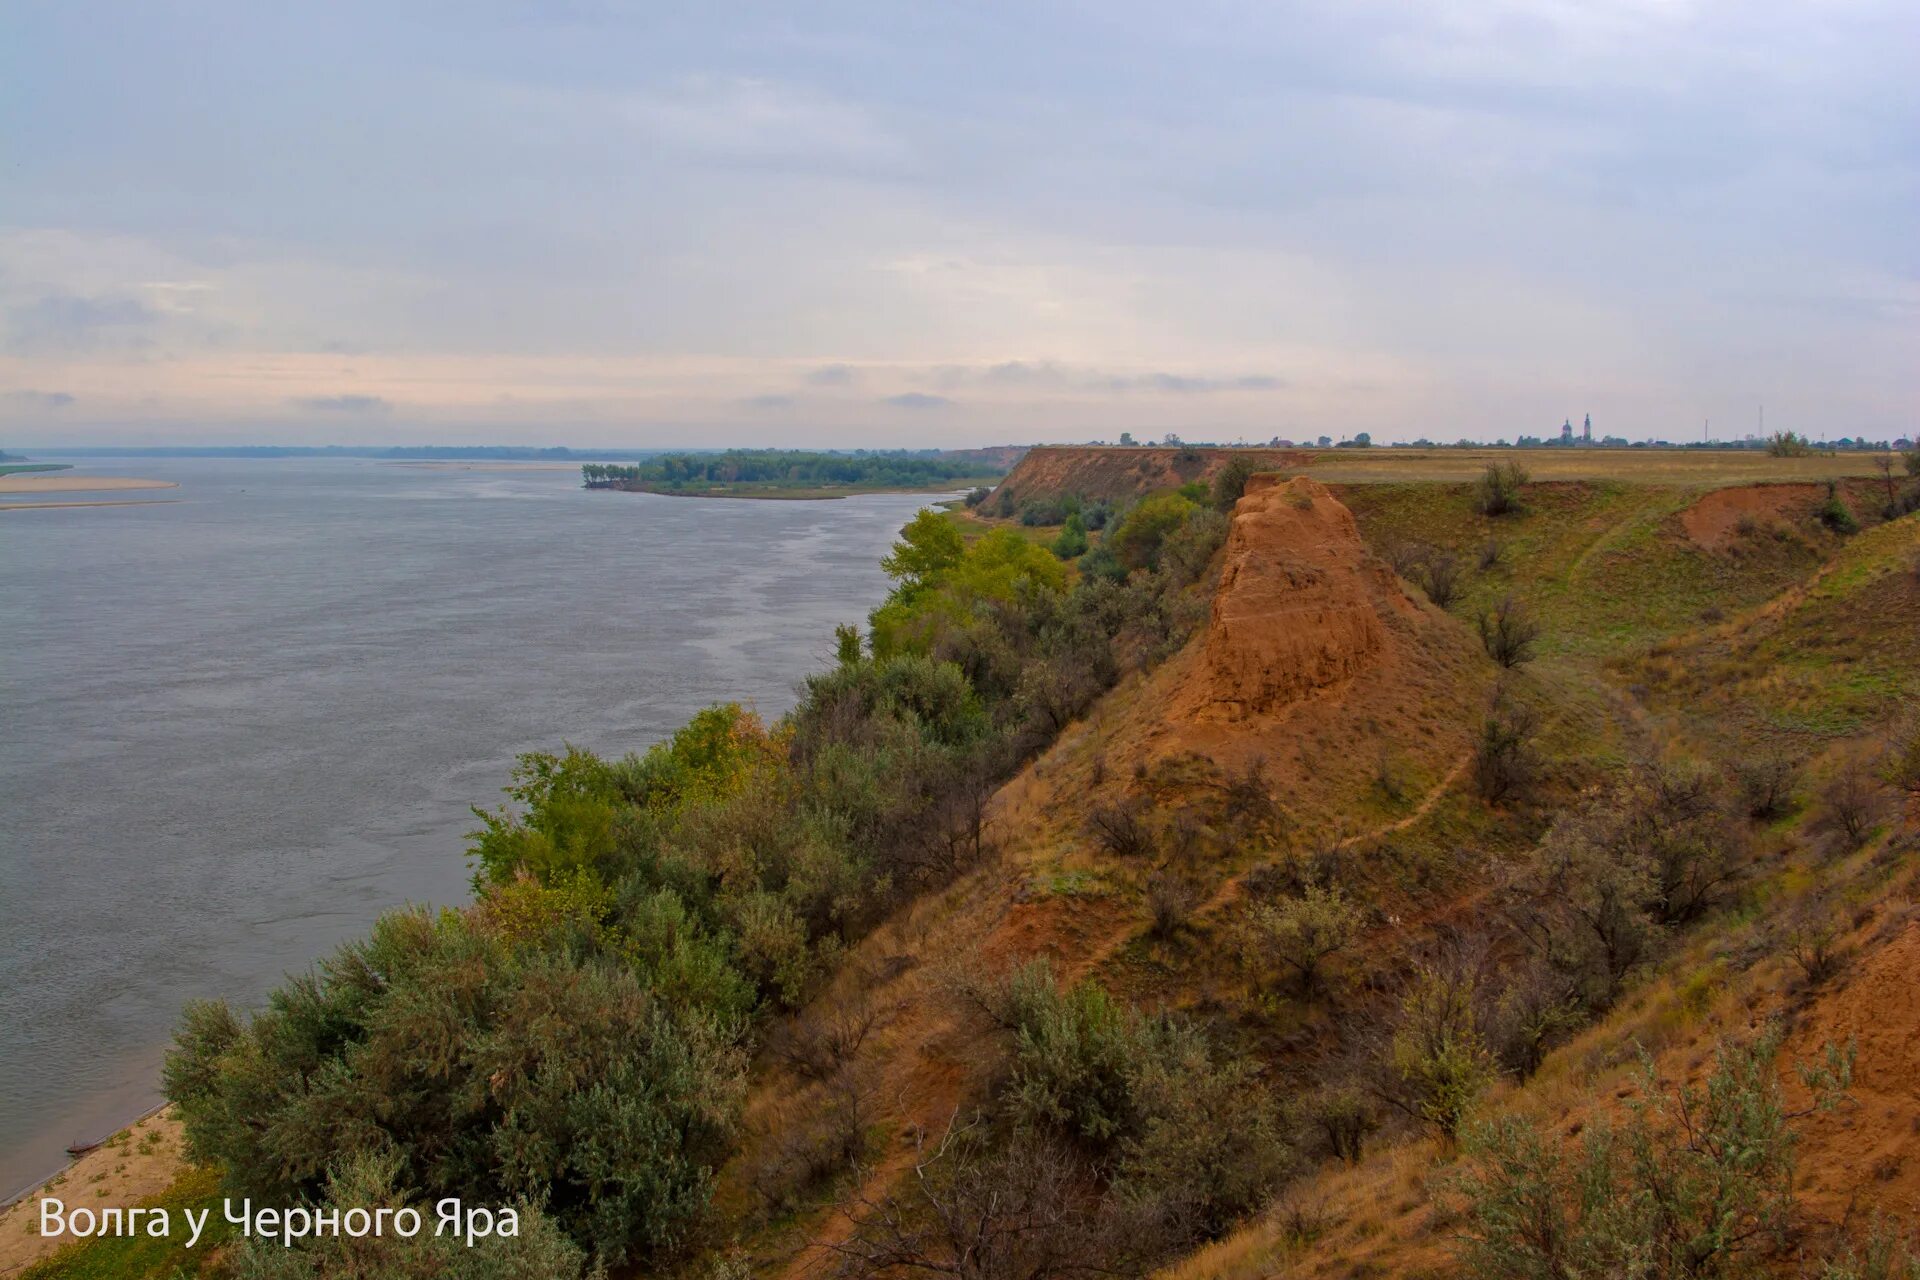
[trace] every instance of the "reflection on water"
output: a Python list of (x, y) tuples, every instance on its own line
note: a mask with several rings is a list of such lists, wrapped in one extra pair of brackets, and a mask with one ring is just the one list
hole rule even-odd
[(567, 741), (610, 753), (645, 748), (709, 702), (739, 698), (771, 717), (790, 707), (797, 679), (828, 661), (834, 623), (859, 619), (886, 590), (876, 561), (923, 498), (892, 494), (820, 503), (681, 499), (580, 490), (573, 470), (454, 470), (337, 460), (137, 460), (84, 468), (180, 481), (173, 504), (0, 513), (0, 1096), (0, 1195), (52, 1170), (68, 1141), (99, 1136), (154, 1101), (158, 1058), (183, 1000), (216, 994), (248, 1002), (395, 903), (459, 901), (467, 892), (462, 835), (474, 825), (467, 805), (495, 803), (515, 753)]

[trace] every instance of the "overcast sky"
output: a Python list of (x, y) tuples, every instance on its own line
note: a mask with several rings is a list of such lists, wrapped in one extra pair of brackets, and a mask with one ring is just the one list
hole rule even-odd
[(596, 3), (7, 0), (0, 10), (0, 443), (479, 441), (594, 444), (937, 445), (1179, 432), (1188, 438), (1516, 436), (1592, 413), (1597, 433), (1684, 438), (1785, 426), (1830, 436), (1910, 434), (1920, 413), (1920, 13), (1913, 0), (1210, 3)]

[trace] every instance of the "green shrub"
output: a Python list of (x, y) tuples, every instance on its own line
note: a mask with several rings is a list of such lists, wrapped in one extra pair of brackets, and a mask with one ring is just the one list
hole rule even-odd
[(1109, 537), (1107, 543), (1127, 570), (1152, 569), (1158, 566), (1162, 546), (1168, 536), (1185, 523), (1197, 508), (1195, 502), (1175, 492), (1147, 498), (1135, 506)]
[(1234, 454), (1215, 476), (1211, 494), (1211, 503), (1216, 509), (1229, 514), (1244, 494), (1248, 481), (1255, 472), (1253, 464), (1244, 454)]
[(1833, 532), (1844, 534), (1857, 533), (1860, 527), (1857, 519), (1839, 493), (1836, 484), (1829, 482), (1826, 498), (1816, 510), (1816, 516), (1823, 525)]
[(1621, 780), (1559, 817), (1510, 882), (1507, 911), (1541, 956), (1571, 981), (1588, 1011), (1608, 1008), (1634, 970), (1654, 957), (1666, 930), (1693, 922), (1729, 896), (1748, 858), (1745, 829), (1735, 816), (1736, 801), (1722, 792), (1717, 774), (1695, 766), (1648, 764), (1631, 769)]
[(1059, 499), (1030, 498), (1020, 504), (1018, 511), (1019, 520), (1022, 525), (1030, 527), (1055, 526), (1062, 524), (1069, 513), (1066, 503)]
[(1051, 545), (1052, 552), (1062, 560), (1072, 560), (1084, 555), (1090, 546), (1081, 514), (1075, 513), (1067, 517), (1061, 532)]
[(745, 1082), (742, 1056), (706, 1023), (679, 1023), (630, 971), (604, 962), (512, 949), (466, 914), (413, 911), (383, 916), (366, 942), (351, 944), (273, 993), (265, 1010), (245, 1024), (222, 1004), (190, 1005), (166, 1065), (165, 1082), (195, 1158), (224, 1164), (233, 1193), (286, 1203), (325, 1195), (330, 1174), (361, 1157), (392, 1156), (394, 1184), (496, 1205), (520, 1198), (540, 1205), (575, 1242), (608, 1262), (671, 1253), (706, 1210), (713, 1173), (731, 1144)]
[[(461, 1280), (568, 1280), (589, 1274), (587, 1256), (531, 1201), (521, 1200), (510, 1206), (487, 1205), (488, 1210), (514, 1209), (514, 1235), (481, 1236), (469, 1247), (463, 1235), (440, 1235), (431, 1224), (410, 1238), (391, 1231), (354, 1237), (341, 1233), (317, 1234), (291, 1245), (267, 1238), (247, 1239), (237, 1244), (229, 1273), (237, 1280), (435, 1280), (456, 1275)], [(401, 1193), (401, 1159), (395, 1154), (360, 1153), (345, 1159), (330, 1173), (320, 1202), (336, 1215), (351, 1209), (413, 1208), (425, 1223), (434, 1223), (431, 1202), (411, 1201)]]
[[(1808, 1113), (1787, 1110), (1774, 1066), (1779, 1041), (1776, 1029), (1747, 1049), (1723, 1043), (1704, 1087), (1661, 1088), (1649, 1061), (1623, 1124), (1592, 1121), (1577, 1145), (1550, 1138), (1529, 1122), (1507, 1116), (1475, 1129), (1468, 1144), (1469, 1161), (1451, 1184), (1463, 1203), (1462, 1259), (1471, 1274), (1495, 1280), (1523, 1280), (1579, 1274), (1685, 1278), (1693, 1280), (1763, 1274), (1766, 1260), (1784, 1244), (1793, 1204), (1793, 1120)], [(1834, 1106), (1851, 1082), (1851, 1053), (1829, 1049), (1825, 1064), (1801, 1073), (1816, 1099), (1809, 1110)]]
[(1495, 1065), (1479, 1020), (1477, 975), (1462, 966), (1428, 964), (1418, 968), (1401, 999), (1396, 1026), (1387, 1049), (1387, 1063), (1398, 1086), (1395, 1095), (1403, 1108), (1430, 1123), (1445, 1139), (1453, 1140), (1495, 1075)]
[(1802, 1273), (1820, 1280), (1920, 1280), (1920, 1253), (1897, 1226), (1876, 1218), (1871, 1224), (1863, 1242), (1850, 1241), (1838, 1252), (1824, 1260), (1818, 1271)]
[(1058, 989), (1045, 962), (1035, 962), (1013, 976), (1004, 1002), (1015, 1036), (1012, 1074), (1002, 1098), (1018, 1128), (1069, 1139), (1111, 1183), (1115, 1195), (1151, 1210), (1152, 1216), (1173, 1224), (1177, 1239), (1205, 1238), (1266, 1201), (1289, 1163), (1291, 1154), (1281, 1135), (1278, 1111), (1247, 1060), (1217, 1053), (1199, 1030), (1171, 1019), (1146, 1017), (1117, 1002), (1093, 981)]
[(1531, 478), (1517, 462), (1489, 464), (1475, 485), (1473, 494), (1475, 510), (1486, 516), (1499, 516), (1521, 510), (1521, 494)]

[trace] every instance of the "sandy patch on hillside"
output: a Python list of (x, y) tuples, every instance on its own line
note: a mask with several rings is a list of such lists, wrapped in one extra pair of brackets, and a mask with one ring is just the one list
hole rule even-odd
[(90, 476), (67, 473), (20, 473), (0, 476), (0, 493), (43, 493), (152, 489), (179, 487), (176, 482), (144, 478)]
[(1719, 550), (1738, 538), (1741, 521), (1751, 521), (1761, 526), (1780, 523), (1791, 523), (1810, 513), (1820, 494), (1819, 486), (1804, 484), (1777, 484), (1718, 489), (1706, 494), (1682, 513), (1680, 518), (1685, 533), (1697, 545), (1709, 550)]
[(0, 1276), (13, 1275), (70, 1242), (72, 1237), (46, 1238), (38, 1234), (40, 1200), (51, 1195), (70, 1207), (131, 1207), (166, 1190), (183, 1169), (181, 1126), (167, 1107), (114, 1135), (103, 1144), (77, 1158), (66, 1170), (0, 1213)]
[(1384, 664), (1391, 648), (1383, 615), (1396, 610), (1409, 616), (1415, 612), (1387, 568), (1369, 554), (1351, 512), (1315, 480), (1256, 476), (1235, 509), (1220, 586), (1214, 602), (1198, 681), (1192, 689), (1191, 704), (1168, 718), (1176, 724), (1218, 714), (1233, 718), (1273, 711)]
[(1799, 1187), (1806, 1215), (1831, 1227), (1846, 1224), (1860, 1230), (1874, 1212), (1911, 1223), (1920, 1212), (1920, 922), (1909, 918), (1894, 938), (1865, 956), (1817, 999), (1796, 1028), (1782, 1056), (1784, 1061), (1818, 1062), (1824, 1045), (1854, 1042), (1857, 1052), (1850, 1102), (1834, 1110), (1799, 1120)]

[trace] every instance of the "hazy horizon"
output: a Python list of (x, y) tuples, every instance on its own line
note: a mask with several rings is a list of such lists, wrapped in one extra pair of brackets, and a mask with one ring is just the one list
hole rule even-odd
[(1765, 425), (1826, 438), (1913, 436), (1920, 413), (1920, 78), (1920, 20), (1896, 0), (1805, 5), (1664, 0), (1530, 4), (1491, 0), (1427, 10), (1339, 4), (1149, 6), (627, 5), (614, 0), (465, 6), (26, 3), (0, 17), (9, 194), (0, 213), (0, 445), (309, 444), (349, 436), (382, 444), (565, 443), (572, 447), (945, 447), (1165, 434), (1227, 442), (1371, 433), (1377, 442), (1543, 434), (1591, 412), (1597, 436), (1734, 439)]

